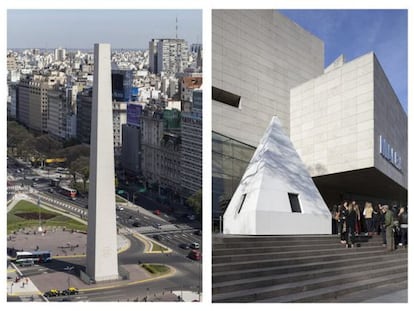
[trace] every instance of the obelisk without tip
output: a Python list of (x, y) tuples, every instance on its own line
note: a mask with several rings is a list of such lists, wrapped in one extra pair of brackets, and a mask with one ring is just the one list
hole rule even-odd
[(113, 135), (111, 75), (111, 52), (109, 44), (94, 44), (94, 71), (91, 128), (90, 159), (90, 173), (88, 219), (87, 254), (86, 273), (97, 282), (118, 279), (118, 271), (117, 242), (116, 222), (115, 199)]

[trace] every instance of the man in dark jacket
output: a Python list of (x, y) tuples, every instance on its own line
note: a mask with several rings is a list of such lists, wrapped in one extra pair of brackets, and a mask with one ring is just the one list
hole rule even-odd
[(348, 212), (346, 216), (346, 222), (347, 242), (347, 247), (352, 247), (354, 246), (355, 236), (355, 227), (357, 219), (357, 214), (355, 208), (358, 208), (352, 204), (348, 206)]

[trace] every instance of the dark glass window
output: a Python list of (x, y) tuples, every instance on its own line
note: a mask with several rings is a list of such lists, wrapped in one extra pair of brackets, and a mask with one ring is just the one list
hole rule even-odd
[(212, 87), (212, 96), (213, 100), (215, 100), (229, 105), (235, 107), (239, 107), (241, 97), (237, 95), (215, 87)]
[(238, 210), (238, 214), (239, 214), (242, 208), (247, 194), (244, 194), (243, 193), (242, 198), (240, 206)]
[(299, 200), (298, 199), (298, 194), (290, 193), (288, 193), (292, 212), (297, 213), (301, 213), (301, 209)]

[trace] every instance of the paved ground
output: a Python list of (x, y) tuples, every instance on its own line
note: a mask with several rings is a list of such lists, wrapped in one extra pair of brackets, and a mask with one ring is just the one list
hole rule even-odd
[[(51, 231), (46, 231), (46, 233), (38, 233), (35, 229), (28, 230), (30, 229), (23, 230), (14, 234), (10, 234), (7, 238), (7, 247), (25, 251), (46, 250), (51, 251), (53, 257), (81, 255), (85, 255), (86, 251), (86, 234), (64, 230), (59, 228)], [(120, 235), (118, 243), (123, 243)]]

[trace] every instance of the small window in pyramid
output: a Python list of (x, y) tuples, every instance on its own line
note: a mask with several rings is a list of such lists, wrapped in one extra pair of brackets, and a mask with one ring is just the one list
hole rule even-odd
[(242, 197), (240, 206), (238, 210), (238, 214), (239, 214), (242, 208), (247, 194), (243, 194)]
[(298, 194), (290, 193), (288, 193), (291, 209), (293, 213), (302, 213), (300, 203), (298, 198)]

